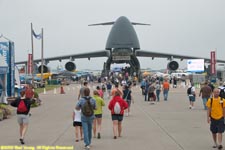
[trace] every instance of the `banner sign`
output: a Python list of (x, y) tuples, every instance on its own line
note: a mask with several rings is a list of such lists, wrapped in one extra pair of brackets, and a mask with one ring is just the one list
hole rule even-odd
[(190, 72), (204, 72), (204, 59), (191, 59), (187, 60), (187, 71)]
[(1, 74), (7, 74), (5, 79), (4, 75), (1, 76), (1, 80), (3, 81), (6, 80), (6, 86), (8, 87), (3, 87), (1, 88), (6, 89), (7, 95), (10, 96), (14, 96), (14, 88), (15, 82), (14, 84), (15, 69), (15, 65), (14, 48), (14, 43), (12, 42), (0, 42), (0, 68)]
[(32, 66), (32, 54), (28, 54), (28, 64), (27, 67), (28, 65), (27, 71), (28, 69), (28, 74), (32, 74), (33, 69)]
[(216, 75), (216, 51), (211, 51), (210, 56), (210, 63), (211, 67), (210, 72), (211, 75)]

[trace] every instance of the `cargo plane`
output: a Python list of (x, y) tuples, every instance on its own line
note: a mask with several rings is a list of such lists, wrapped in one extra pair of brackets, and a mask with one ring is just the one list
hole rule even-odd
[[(107, 40), (106, 45), (104, 50), (97, 51), (77, 54), (66, 55), (44, 58), (45, 63), (48, 63), (50, 61), (54, 61), (58, 60), (59, 61), (66, 59), (69, 61), (65, 64), (65, 68), (69, 71), (72, 71), (76, 69), (76, 65), (73, 61), (76, 59), (87, 58), (89, 59), (95, 57), (107, 57), (107, 61), (104, 64), (103, 70), (107, 73), (110, 71), (110, 65), (113, 63), (125, 63), (129, 64), (131, 68), (130, 71), (138, 75), (140, 72), (140, 65), (139, 61), (137, 57), (149, 57), (153, 59), (157, 57), (162, 58), (167, 58), (169, 61), (168, 65), (168, 69), (173, 70), (178, 69), (179, 65), (174, 59), (174, 58), (182, 60), (185, 59), (204, 59), (206, 63), (211, 60), (208, 58), (203, 58), (200, 56), (190, 56), (182, 55), (167, 53), (163, 53), (155, 51), (143, 50), (140, 47), (139, 41), (137, 35), (133, 26), (138, 25), (150, 26), (150, 24), (131, 22), (126, 16), (120, 16), (116, 21), (88, 25), (90, 26), (107, 25), (112, 25), (112, 27)], [(35, 59), (33, 63), (37, 63), (41, 62), (41, 59)], [(44, 72), (48, 72), (48, 67), (44, 64)], [(20, 62), (16, 62), (16, 64), (26, 64), (26, 61), (22, 61)], [(225, 60), (217, 60), (217, 62), (225, 63)], [(39, 67), (39, 73), (41, 68)]]

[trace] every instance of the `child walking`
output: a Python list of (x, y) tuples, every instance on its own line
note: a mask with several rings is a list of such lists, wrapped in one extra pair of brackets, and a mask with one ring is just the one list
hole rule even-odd
[(80, 140), (83, 140), (82, 124), (81, 121), (81, 110), (78, 110), (74, 109), (72, 117), (73, 117), (73, 125), (75, 128), (75, 142), (79, 142), (79, 133), (80, 135)]

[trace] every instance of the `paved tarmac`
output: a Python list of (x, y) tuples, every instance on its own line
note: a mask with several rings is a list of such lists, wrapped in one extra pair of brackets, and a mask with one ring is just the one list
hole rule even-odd
[[(109, 100), (105, 99), (106, 105), (103, 111), (103, 117), (101, 139), (92, 138), (92, 142), (91, 149), (96, 150), (146, 150), (150, 149), (155, 150), (211, 150), (213, 145), (211, 134), (209, 130), (209, 125), (206, 120), (206, 112), (203, 107), (201, 98), (197, 97), (197, 100), (195, 104), (195, 109), (191, 110), (189, 108), (189, 103), (185, 88), (171, 88), (168, 101), (164, 101), (161, 92), (161, 101), (153, 105), (145, 102), (140, 90), (139, 87), (132, 87), (132, 94), (135, 101), (131, 108), (131, 115), (128, 117), (124, 117), (123, 126), (122, 137), (113, 140), (112, 124), (110, 112), (107, 107)], [(44, 103), (40, 107), (32, 108), (31, 113), (29, 128), (25, 138), (26, 145), (22, 147), (19, 142), (19, 128), (16, 117), (15, 115), (3, 121), (0, 121), (0, 150), (7, 149), (5, 150), (16, 149), (47, 149), (47, 145), (51, 149), (69, 149), (80, 150), (84, 149), (84, 145), (83, 141), (75, 142), (75, 131), (72, 125), (72, 112), (77, 100), (77, 96), (80, 85), (76, 84), (72, 84), (72, 85), (64, 87), (66, 94), (59, 94), (59, 88), (56, 95), (53, 91), (49, 91), (45, 94), (39, 95)], [(94, 85), (91, 89), (96, 87)], [(65, 146), (63, 147), (56, 147), (58, 146)]]

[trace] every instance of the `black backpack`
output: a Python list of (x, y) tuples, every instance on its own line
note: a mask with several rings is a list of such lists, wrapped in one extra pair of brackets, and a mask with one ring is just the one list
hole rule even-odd
[(189, 94), (187, 95), (192, 94), (192, 86), (187, 89), (187, 94)]
[(88, 117), (92, 116), (94, 113), (94, 109), (90, 101), (91, 97), (82, 97), (86, 100), (82, 108), (82, 111), (83, 115), (84, 115)]
[(220, 88), (220, 92), (219, 96), (223, 98), (225, 98), (225, 88), (221, 89)]

